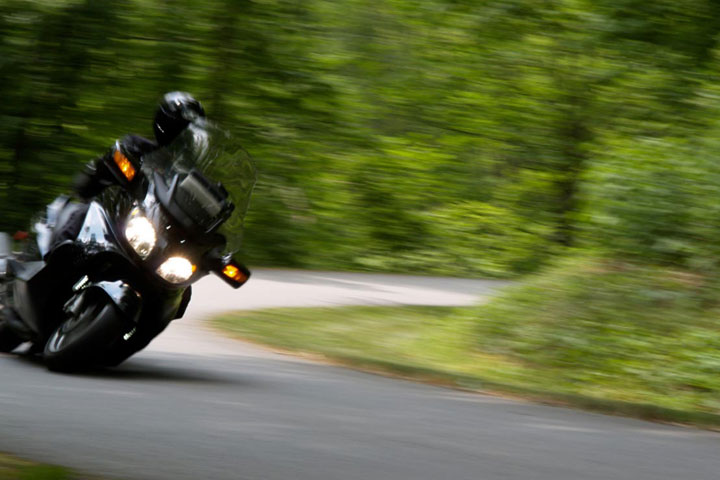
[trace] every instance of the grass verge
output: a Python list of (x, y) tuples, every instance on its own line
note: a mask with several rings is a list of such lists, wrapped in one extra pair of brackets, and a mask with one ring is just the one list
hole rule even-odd
[(486, 305), (460, 308), (428, 307), (364, 307), (276, 309), (228, 314), (213, 320), (215, 326), (233, 335), (288, 350), (321, 355), (347, 365), (478, 390), (504, 392), (537, 400), (656, 420), (687, 423), (710, 427), (720, 427), (720, 290), (712, 281), (695, 275), (652, 267), (611, 263), (590, 259), (575, 259), (506, 292)]
[(73, 480), (88, 479), (88, 476), (82, 476), (64, 467), (34, 462), (22, 459), (6, 454), (0, 453), (0, 480)]

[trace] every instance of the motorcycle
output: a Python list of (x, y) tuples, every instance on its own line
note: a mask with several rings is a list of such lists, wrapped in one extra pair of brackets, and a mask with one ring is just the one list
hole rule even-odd
[[(73, 203), (65, 196), (57, 198), (33, 224), (33, 235), (23, 242), (24, 248), (17, 253), (8, 234), (0, 234), (0, 352), (11, 352), (23, 343), (30, 342), (30, 352), (40, 354), (49, 370), (70, 371), (100, 366), (116, 366), (146, 346), (174, 320), (183, 316), (191, 298), (191, 285), (212, 271), (235, 289), (241, 287), (250, 277), (250, 271), (226, 252), (238, 247), (244, 217), (256, 176), (252, 160), (241, 147), (235, 147), (225, 132), (205, 121), (193, 123), (170, 144), (144, 156), (141, 162), (126, 156), (119, 143), (105, 163), (116, 178), (118, 185), (107, 189), (88, 204)], [(76, 238), (62, 239), (58, 232), (73, 215), (85, 215)]]

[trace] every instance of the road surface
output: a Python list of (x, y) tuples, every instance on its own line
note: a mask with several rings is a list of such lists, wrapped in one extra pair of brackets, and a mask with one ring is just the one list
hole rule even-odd
[(227, 309), (284, 306), (405, 303), (447, 305), (472, 303), (503, 285), (496, 282), (412, 277), (263, 270), (242, 290), (234, 291), (213, 277), (200, 283), (186, 318), (175, 323), (146, 350), (117, 369), (86, 375), (54, 375), (33, 359), (0, 355), (0, 450), (119, 479), (162, 479), (435, 480), (456, 479), (479, 480), (522, 479), (544, 480), (613, 479), (643, 480), (720, 479), (720, 434), (595, 414), (458, 391), (373, 375), (316, 363), (222, 337), (205, 327), (202, 319)]

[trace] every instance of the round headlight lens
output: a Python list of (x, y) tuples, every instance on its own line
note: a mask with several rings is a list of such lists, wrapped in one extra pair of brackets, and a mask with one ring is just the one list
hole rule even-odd
[(165, 280), (171, 283), (181, 283), (188, 280), (192, 275), (195, 269), (190, 261), (182, 257), (171, 257), (163, 263), (157, 270), (157, 274)]
[(156, 232), (151, 222), (146, 218), (142, 216), (136, 216), (129, 220), (125, 229), (125, 235), (130, 245), (143, 260), (148, 257), (155, 245), (156, 241)]

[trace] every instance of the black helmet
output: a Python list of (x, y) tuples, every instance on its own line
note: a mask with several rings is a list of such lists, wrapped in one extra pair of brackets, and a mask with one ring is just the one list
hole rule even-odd
[(159, 104), (155, 117), (153, 127), (157, 142), (161, 145), (167, 145), (178, 135), (192, 122), (200, 118), (205, 118), (205, 112), (201, 104), (189, 94), (184, 92), (171, 92), (164, 95)]

